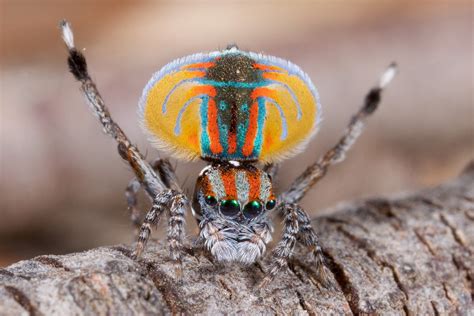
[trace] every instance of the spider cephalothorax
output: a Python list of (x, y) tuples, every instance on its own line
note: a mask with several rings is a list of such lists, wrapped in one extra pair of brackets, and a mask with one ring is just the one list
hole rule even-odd
[[(317, 271), (322, 282), (326, 281), (322, 250), (307, 214), (297, 203), (312, 186), (325, 175), (330, 165), (340, 162), (360, 134), (367, 116), (373, 113), (379, 103), (382, 90), (395, 75), (395, 64), (391, 65), (381, 78), (377, 86), (370, 90), (361, 109), (353, 116), (344, 135), (336, 145), (303, 172), (277, 200), (270, 179), (277, 169), (274, 163), (300, 152), (317, 130), (321, 115), (321, 107), (317, 92), (309, 77), (297, 65), (279, 58), (240, 50), (234, 45), (225, 50), (191, 55), (171, 62), (155, 74), (146, 86), (140, 101), (139, 111), (142, 127), (159, 149), (167, 150), (177, 158), (189, 160), (200, 158), (210, 162), (198, 177), (192, 204), (193, 215), (197, 218), (200, 231), (198, 241), (219, 261), (250, 264), (262, 257), (271, 238), (272, 228), (269, 217), (274, 209), (284, 218), (282, 236), (273, 250), (268, 274), (261, 284), (265, 284), (287, 265), (297, 241), (308, 247), (314, 258)], [(183, 249), (185, 212), (192, 207), (189, 198), (184, 194), (168, 161), (159, 159), (150, 165), (132, 144), (121, 129), (112, 119), (97, 89), (88, 72), (85, 57), (75, 48), (71, 28), (65, 20), (60, 24), (69, 53), (68, 64), (75, 78), (80, 81), (87, 101), (106, 132), (117, 141), (120, 155), (129, 163), (136, 175), (127, 187), (126, 194), (133, 223), (141, 228), (134, 256), (139, 257), (148, 241), (152, 228), (165, 211), (168, 215), (168, 240), (171, 258), (180, 266)], [(154, 202), (140, 227), (136, 195), (142, 186)], [(267, 166), (262, 170), (254, 166), (259, 161)]]
[(200, 238), (204, 243), (206, 247), (215, 257), (219, 261), (238, 261), (244, 263), (252, 263), (263, 255), (267, 244), (271, 239), (272, 228), (268, 218), (268, 212), (276, 208), (276, 199), (273, 192), (270, 176), (263, 171), (251, 165), (232, 162), (230, 163), (215, 163), (205, 168), (197, 180), (193, 202), (193, 210), (200, 226)]

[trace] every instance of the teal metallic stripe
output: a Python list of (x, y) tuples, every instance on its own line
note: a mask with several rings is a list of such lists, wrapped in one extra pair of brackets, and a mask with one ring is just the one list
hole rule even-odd
[(244, 88), (250, 88), (248, 89), (266, 86), (272, 83), (268, 81), (250, 82), (245, 82), (223, 81), (219, 81), (206, 79), (202, 79), (198, 82), (206, 85), (210, 85), (217, 88), (222, 87)]
[(258, 98), (258, 108), (257, 127), (257, 131), (256, 136), (254, 142), (254, 147), (252, 152), (252, 156), (257, 157), (260, 155), (262, 145), (263, 137), (263, 128), (265, 121), (266, 108), (265, 107), (265, 99), (263, 98)]
[(210, 96), (207, 95), (203, 96), (201, 105), (200, 109), (201, 121), (201, 151), (204, 155), (208, 155), (212, 154), (210, 148), (210, 141), (208, 133), (208, 109), (209, 97)]

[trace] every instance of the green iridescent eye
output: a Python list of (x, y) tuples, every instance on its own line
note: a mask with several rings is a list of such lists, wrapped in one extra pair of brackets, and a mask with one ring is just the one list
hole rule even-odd
[(259, 215), (261, 212), (263, 208), (261, 203), (258, 201), (252, 201), (248, 203), (247, 203), (245, 207), (244, 206), (243, 215), (247, 218), (253, 218)]
[(208, 205), (213, 206), (217, 204), (217, 201), (215, 197), (210, 195), (209, 195), (205, 197), (205, 201)]
[(266, 204), (266, 209), (269, 210), (273, 209), (276, 205), (276, 200), (269, 200)]
[(220, 210), (223, 215), (232, 217), (236, 215), (240, 212), (240, 205), (238, 201), (236, 200), (223, 200), (220, 205)]

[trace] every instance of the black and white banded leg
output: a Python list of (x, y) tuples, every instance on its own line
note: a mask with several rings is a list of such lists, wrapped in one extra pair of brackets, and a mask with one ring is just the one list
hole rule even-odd
[(324, 258), (318, 238), (311, 225), (309, 218), (303, 209), (298, 204), (285, 204), (281, 206), (281, 211), (284, 216), (284, 225), (281, 239), (272, 252), (270, 267), (267, 275), (262, 281), (259, 287), (264, 287), (273, 280), (275, 276), (288, 266), (288, 261), (293, 254), (296, 243), (299, 242), (308, 247), (312, 254), (315, 261), (318, 280), (325, 286), (329, 284), (324, 264)]
[(187, 208), (188, 202), (186, 197), (183, 193), (169, 189), (161, 192), (155, 197), (152, 207), (146, 215), (143, 223), (141, 226), (138, 241), (132, 257), (136, 258), (140, 257), (145, 248), (150, 236), (153, 227), (157, 225), (161, 217), (166, 210), (168, 210), (168, 226), (167, 239), (169, 247), (171, 259), (180, 264), (182, 257), (184, 236), (185, 212)]
[[(170, 165), (163, 164), (164, 174), (157, 175), (153, 168), (138, 150), (130, 141), (118, 124), (114, 122), (95, 84), (89, 74), (86, 60), (83, 54), (75, 48), (73, 33), (69, 23), (63, 20), (60, 24), (63, 39), (69, 52), (68, 63), (70, 71), (81, 84), (81, 89), (92, 112), (102, 125), (104, 132), (114, 138), (118, 144), (118, 151), (122, 158), (129, 163), (133, 170), (139, 183), (143, 186), (148, 195), (153, 199), (153, 206), (146, 216), (140, 231), (139, 239), (134, 256), (138, 257), (144, 249), (151, 232), (151, 226), (156, 223), (165, 209), (169, 209), (169, 219), (168, 240), (172, 259), (179, 262), (181, 258), (182, 244), (184, 233), (184, 214), (188, 204), (186, 197), (182, 194)], [(137, 205), (133, 199), (134, 191), (138, 190), (136, 185), (132, 184), (130, 191), (130, 205)]]
[(365, 124), (366, 118), (376, 110), (381, 99), (381, 94), (383, 90), (392, 80), (396, 73), (396, 64), (392, 63), (380, 77), (378, 85), (371, 89), (366, 96), (365, 101), (362, 107), (352, 118), (344, 134), (337, 144), (318, 160), (310, 166), (291, 184), (290, 188), (281, 195), (282, 202), (291, 203), (295, 203), (301, 200), (309, 189), (325, 176), (329, 166), (341, 162), (345, 159), (346, 154), (361, 134)]
[[(136, 229), (140, 228), (140, 215), (141, 213), (137, 207), (138, 198), (137, 198), (138, 192), (142, 186), (139, 180), (135, 176), (129, 183), (126, 188), (125, 193), (128, 209), (130, 217), (132, 224)], [(182, 191), (179, 186), (177, 180), (173, 167), (168, 159), (157, 159), (152, 162), (151, 166), (167, 189), (173, 189), (178, 191)]]
[(305, 211), (297, 204), (289, 205), (297, 214), (299, 225), (298, 241), (302, 244), (307, 247), (310, 252), (315, 265), (318, 281), (328, 288), (331, 285), (329, 281), (324, 255), (320, 244), (319, 239), (312, 226), (311, 221)]

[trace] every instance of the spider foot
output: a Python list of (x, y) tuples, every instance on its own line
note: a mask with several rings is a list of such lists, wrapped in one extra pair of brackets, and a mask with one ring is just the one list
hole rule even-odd
[(264, 277), (257, 286), (257, 289), (262, 290), (260, 289), (265, 289), (268, 285), (273, 279), (273, 278), (268, 275)]
[(318, 287), (322, 286), (325, 289), (332, 291), (336, 290), (337, 288), (330, 277), (330, 273), (327, 267), (323, 264), (317, 264), (316, 267), (316, 273), (315, 277), (311, 277), (310, 280), (314, 285)]
[(182, 263), (181, 261), (177, 261), (173, 263), (174, 275), (175, 280), (179, 282), (181, 282), (183, 278), (183, 270)]
[(134, 260), (138, 260), (138, 257), (139, 259), (143, 251), (143, 247), (139, 247), (137, 244), (137, 246), (133, 252), (132, 251), (131, 258)]

